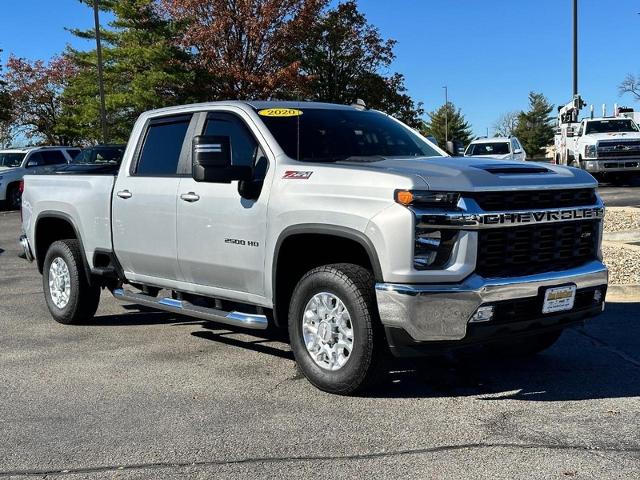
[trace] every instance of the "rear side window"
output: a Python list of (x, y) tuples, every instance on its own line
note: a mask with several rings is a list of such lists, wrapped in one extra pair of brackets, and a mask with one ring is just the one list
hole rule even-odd
[(41, 152), (42, 157), (45, 165), (53, 165), (58, 164), (67, 163), (66, 158), (62, 152), (57, 150), (46, 150)]
[(171, 176), (177, 174), (177, 168), (191, 116), (181, 116), (179, 117), (170, 117), (152, 121), (148, 127), (135, 174), (147, 176)]

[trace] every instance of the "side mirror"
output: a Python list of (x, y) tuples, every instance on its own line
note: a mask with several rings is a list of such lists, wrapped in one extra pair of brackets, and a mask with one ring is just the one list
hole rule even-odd
[(252, 176), (252, 168), (249, 166), (242, 166), (232, 165), (232, 160), (230, 138), (226, 136), (203, 136), (194, 136), (192, 147), (192, 173), (194, 180), (200, 182), (223, 183), (230, 183), (235, 180), (250, 180)]
[(41, 160), (33, 159), (27, 162), (26, 167), (27, 168), (37, 167), (42, 166)]
[(521, 149), (515, 149), (514, 152), (514, 154), (522, 154), (523, 152), (523, 150)]

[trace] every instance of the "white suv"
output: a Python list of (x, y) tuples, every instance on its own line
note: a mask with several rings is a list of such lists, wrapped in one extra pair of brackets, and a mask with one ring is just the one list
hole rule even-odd
[(489, 157), (498, 159), (524, 161), (526, 160), (526, 152), (517, 138), (513, 136), (509, 137), (495, 137), (491, 138), (483, 137), (479, 137), (470, 143), (465, 152), (465, 156), (474, 157)]
[(68, 163), (80, 152), (80, 148), (70, 147), (32, 147), (32, 148), (0, 150), (0, 203), (4, 203), (9, 209), (19, 209), (21, 200), (20, 182), (25, 174), (41, 174), (53, 170), (57, 165)]

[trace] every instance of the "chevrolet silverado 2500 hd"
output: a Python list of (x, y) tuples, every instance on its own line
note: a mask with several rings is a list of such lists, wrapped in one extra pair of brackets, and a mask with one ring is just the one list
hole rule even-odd
[(534, 353), (551, 345), (566, 327), (602, 312), (607, 285), (607, 270), (601, 260), (600, 243), (604, 209), (593, 178), (582, 170), (553, 165), (470, 158), (453, 158), (400, 122), (380, 112), (354, 107), (315, 103), (219, 102), (170, 108), (144, 113), (135, 125), (118, 174), (26, 175), (24, 189), (22, 247), (43, 275), (44, 298), (55, 321), (77, 323), (95, 315), (101, 288), (108, 288), (117, 299), (226, 324), (255, 329), (288, 328), (292, 349), (301, 370), (316, 387), (343, 395), (363, 388), (373, 380), (385, 352), (407, 357), (486, 341), (522, 353)]

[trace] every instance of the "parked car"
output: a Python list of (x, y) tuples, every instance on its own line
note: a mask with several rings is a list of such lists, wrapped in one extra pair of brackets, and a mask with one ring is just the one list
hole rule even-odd
[(470, 157), (489, 157), (504, 160), (526, 161), (526, 153), (519, 140), (514, 136), (509, 137), (480, 137), (471, 142), (463, 155)]
[(21, 198), (20, 183), (24, 175), (28, 173), (35, 174), (42, 174), (52, 171), (56, 166), (67, 164), (80, 152), (80, 148), (70, 147), (48, 147), (44, 146), (31, 148), (0, 150), (0, 202), (4, 202), (9, 209), (16, 209), (20, 207)]
[(126, 145), (122, 144), (101, 144), (94, 146), (85, 148), (68, 164), (55, 169), (55, 173), (62, 174), (83, 173), (81, 172), (92, 173), (117, 173), (125, 151)]
[(144, 113), (136, 122), (118, 175), (26, 175), (24, 185), (22, 249), (42, 274), (44, 298), (54, 320), (66, 324), (87, 322), (96, 312), (103, 287), (120, 300), (229, 325), (251, 329), (286, 328), (299, 370), (318, 388), (340, 394), (356, 393), (380, 377), (386, 351), (398, 356), (426, 355), (472, 344), (490, 344), (505, 356), (534, 354), (552, 345), (567, 326), (579, 324), (603, 311), (608, 277), (600, 249), (604, 206), (596, 190), (597, 183), (587, 172), (562, 166), (470, 158), (451, 159), (443, 151), (399, 121), (380, 112), (339, 105), (299, 102), (235, 102), (229, 101), (174, 107)]

